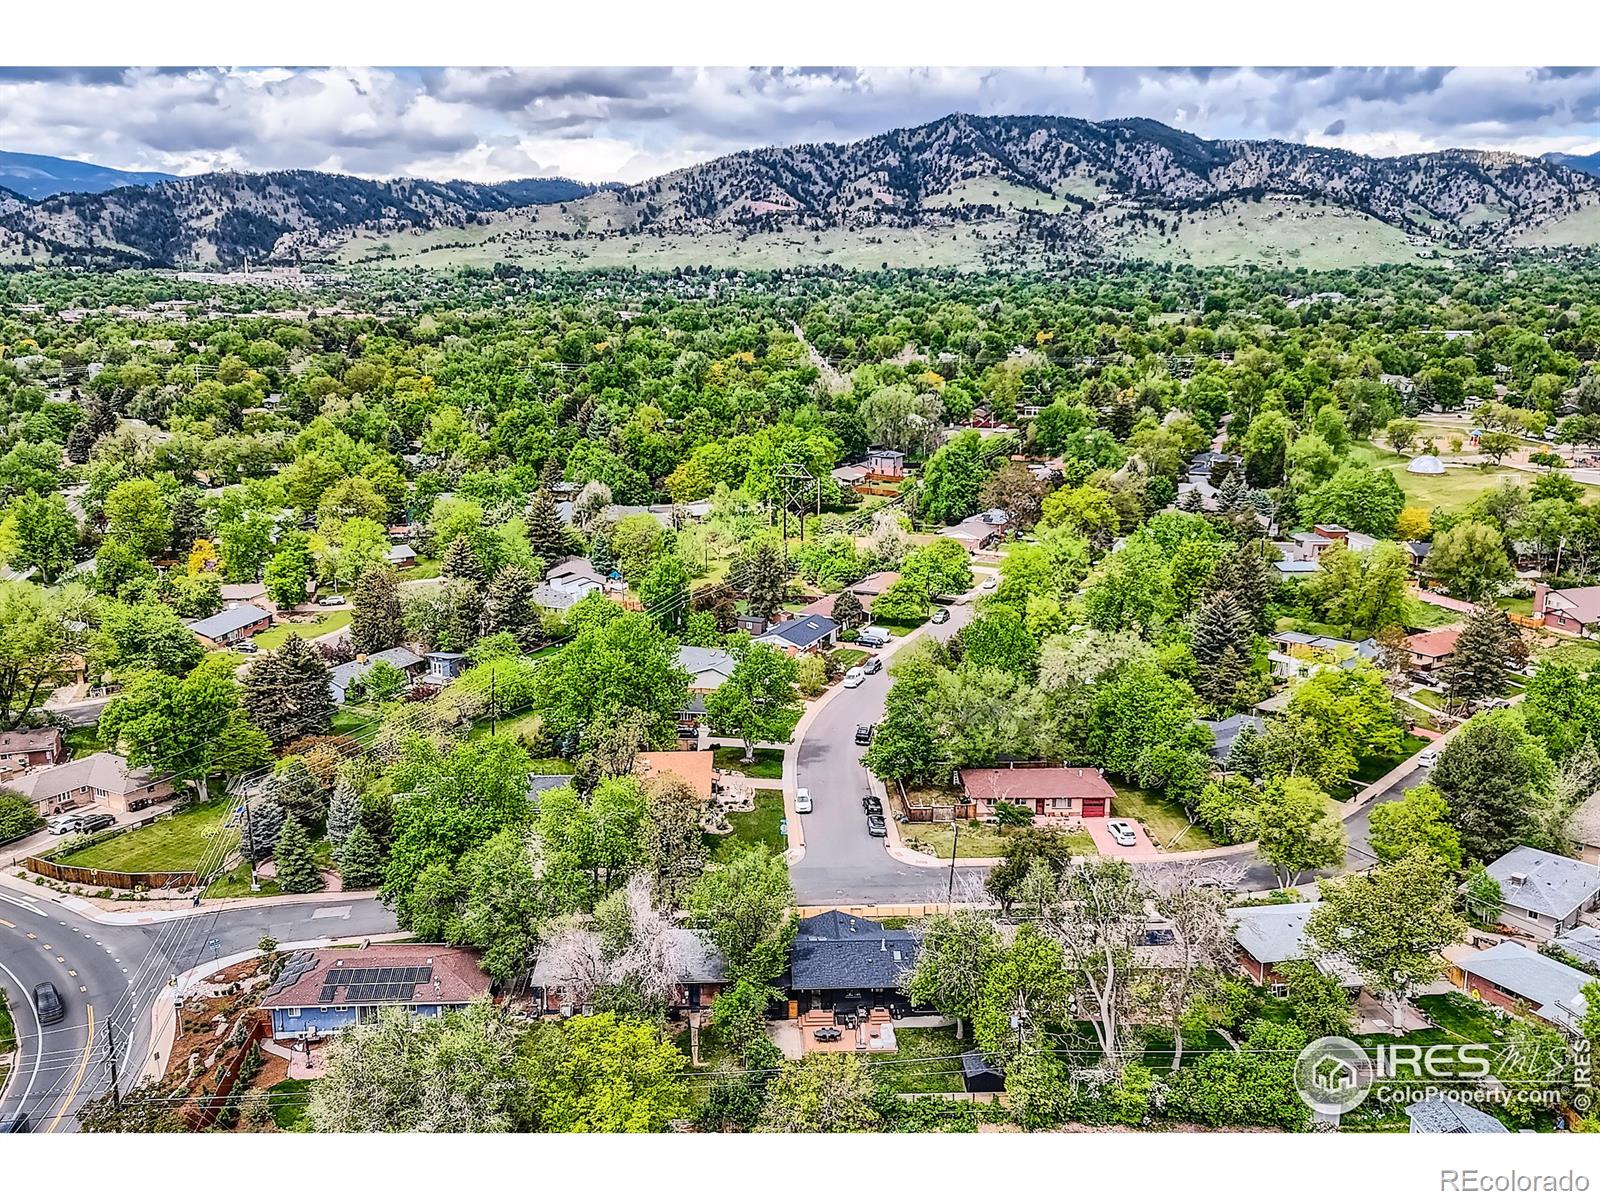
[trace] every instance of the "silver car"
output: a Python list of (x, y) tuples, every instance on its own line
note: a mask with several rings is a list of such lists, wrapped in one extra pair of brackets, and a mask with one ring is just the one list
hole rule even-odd
[(1121, 847), (1134, 847), (1137, 843), (1137, 834), (1133, 825), (1126, 820), (1118, 819), (1112, 819), (1107, 822), (1107, 831), (1115, 842)]

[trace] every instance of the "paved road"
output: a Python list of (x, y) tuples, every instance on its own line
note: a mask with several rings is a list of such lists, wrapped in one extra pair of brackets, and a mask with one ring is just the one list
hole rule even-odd
[[(857, 724), (881, 721), (890, 682), (888, 670), (867, 677), (859, 689), (843, 690), (824, 707), (806, 733), (798, 749), (796, 785), (809, 789), (815, 810), (802, 818), (807, 849), (804, 858), (791, 868), (791, 879), (800, 904), (857, 903), (918, 903), (945, 898), (948, 870), (910, 866), (888, 856), (884, 840), (867, 835), (861, 798), (872, 790), (870, 777), (860, 761), (863, 750), (854, 739)], [(930, 627), (934, 636), (946, 641), (973, 618), (972, 603), (965, 601), (951, 606), (951, 619), (943, 625)], [(981, 878), (987, 872), (981, 869), (967, 872)]]
[[(18, 1058), (0, 1105), (0, 1114), (27, 1113), (35, 1130), (74, 1131), (78, 1108), (110, 1087), (112, 1047), (116, 1047), (122, 1089), (135, 1080), (151, 1054), (149, 1016), (152, 1003), (171, 975), (184, 973), (203, 963), (253, 948), (266, 935), (283, 942), (354, 938), (395, 931), (394, 915), (373, 899), (339, 902), (337, 897), (301, 904), (202, 909), (139, 925), (109, 924), (90, 919), (55, 902), (0, 888), (0, 977), (18, 1032)], [(40, 1027), (30, 1001), (33, 986), (46, 980), (54, 984), (66, 1002), (67, 1016), (58, 1024)]]

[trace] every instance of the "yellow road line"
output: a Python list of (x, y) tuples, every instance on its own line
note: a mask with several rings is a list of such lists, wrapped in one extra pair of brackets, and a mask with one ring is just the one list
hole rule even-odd
[(93, 1006), (89, 1003), (86, 1007), (87, 1021), (87, 1040), (81, 1063), (70, 1090), (64, 1097), (61, 1105), (55, 1117), (45, 1131), (54, 1132), (57, 1126), (66, 1114), (81, 1086), (93, 1051), (95, 1030)]

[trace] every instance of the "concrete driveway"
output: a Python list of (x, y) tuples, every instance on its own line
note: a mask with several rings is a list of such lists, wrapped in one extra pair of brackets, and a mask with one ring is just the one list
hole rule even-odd
[(1134, 862), (1152, 861), (1161, 857), (1161, 853), (1155, 846), (1142, 826), (1138, 822), (1124, 818), (1135, 830), (1135, 845), (1125, 847), (1115, 841), (1107, 826), (1110, 818), (1084, 817), (1083, 825), (1094, 841), (1097, 850), (1103, 857), (1120, 858)]

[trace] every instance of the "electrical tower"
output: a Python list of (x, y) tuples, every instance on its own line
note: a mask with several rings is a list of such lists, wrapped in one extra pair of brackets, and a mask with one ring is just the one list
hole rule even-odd
[(786, 463), (779, 468), (775, 477), (779, 491), (779, 505), (781, 516), (781, 532), (783, 544), (787, 545), (789, 515), (793, 512), (798, 519), (800, 540), (804, 540), (804, 521), (808, 510), (820, 518), (821, 491), (815, 476), (804, 464)]

